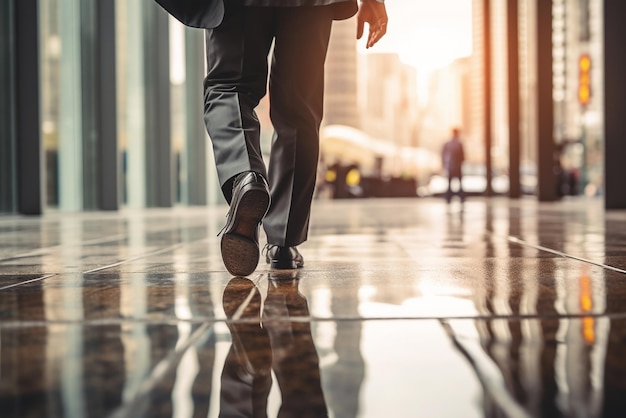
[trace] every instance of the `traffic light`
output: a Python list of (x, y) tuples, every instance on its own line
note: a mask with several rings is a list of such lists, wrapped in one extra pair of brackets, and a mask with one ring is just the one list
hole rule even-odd
[(590, 103), (591, 93), (591, 77), (590, 73), (591, 69), (591, 57), (587, 54), (582, 54), (579, 59), (579, 76), (578, 95), (578, 99), (580, 104), (585, 106)]

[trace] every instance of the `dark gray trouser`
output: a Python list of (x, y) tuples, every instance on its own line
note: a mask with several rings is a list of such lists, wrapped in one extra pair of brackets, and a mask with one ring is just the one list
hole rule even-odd
[[(332, 21), (331, 8), (327, 6), (299, 7), (241, 7), (227, 3), (224, 22), (219, 27), (206, 31), (208, 72), (205, 82), (205, 122), (212, 141), (220, 184), (227, 201), (231, 199), (232, 178), (241, 172), (252, 170), (267, 176), (271, 191), (271, 206), (263, 222), (269, 245), (296, 246), (307, 239), (311, 202), (313, 196), (319, 151), (319, 129), (323, 113), (324, 65)], [(275, 130), (273, 138), (268, 173), (263, 162), (260, 147), (260, 126), (254, 109), (266, 92), (268, 69), (268, 56), (272, 42), (275, 41), (269, 79), (270, 117)]]

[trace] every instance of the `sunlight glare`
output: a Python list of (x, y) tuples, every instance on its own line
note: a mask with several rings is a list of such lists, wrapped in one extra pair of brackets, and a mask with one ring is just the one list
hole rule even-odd
[[(386, 52), (394, 52), (399, 54), (402, 61), (417, 68), (423, 72), (429, 72), (445, 66), (457, 59), (471, 55), (472, 51), (472, 0), (439, 0), (435, 2), (420, 0), (395, 0), (386, 3), (389, 17), (389, 23), (387, 35), (373, 48), (369, 52), (373, 53)], [(360, 48), (364, 49), (364, 44), (360, 42)]]

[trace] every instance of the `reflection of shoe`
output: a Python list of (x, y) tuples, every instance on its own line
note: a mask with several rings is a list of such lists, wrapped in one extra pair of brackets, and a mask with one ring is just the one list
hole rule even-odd
[(269, 375), (271, 364), (271, 352), (267, 332), (260, 326), (261, 316), (261, 294), (253, 282), (243, 277), (235, 277), (230, 280), (223, 293), (223, 306), (228, 320), (226, 324), (231, 332), (232, 342), (232, 352), (229, 356), (231, 366), (238, 370), (237, 375), (241, 377), (247, 374), (257, 377)]
[(241, 319), (249, 319), (260, 318), (261, 296), (259, 290), (251, 280), (243, 277), (233, 277), (228, 283), (223, 293), (223, 297), (222, 301), (224, 310), (228, 319), (238, 320)]
[(310, 326), (310, 324), (295, 324), (291, 322), (290, 318), (305, 318), (309, 316), (309, 307), (306, 299), (300, 292), (298, 288), (300, 281), (297, 275), (293, 278), (289, 278), (282, 274), (270, 273), (267, 288), (267, 296), (263, 305), (263, 327), (272, 335), (277, 335), (285, 331), (288, 338), (294, 338), (293, 329), (300, 329), (304, 325)]
[[(299, 273), (296, 269), (284, 272), (272, 272), (268, 273), (268, 290), (267, 297), (271, 299), (274, 296), (279, 295), (301, 298), (299, 299), (307, 300), (299, 293)], [(264, 307), (268, 306), (268, 300), (266, 300)]]
[(258, 228), (269, 207), (270, 197), (266, 181), (260, 174), (251, 171), (240, 174), (235, 180), (233, 187), (233, 195), (221, 242), (221, 252), (223, 261), (228, 271), (235, 276), (246, 276), (250, 274), (256, 269), (259, 259)]
[(295, 269), (287, 269), (283, 270), (272, 270), (267, 278), (271, 281), (274, 280), (287, 281), (291, 281), (295, 280), (299, 278), (299, 270)]
[(304, 265), (304, 261), (302, 256), (299, 252), (296, 247), (284, 247), (273, 245), (267, 245), (266, 260), (272, 269), (293, 269), (302, 268)]
[[(299, 339), (303, 334), (293, 331), (300, 330), (309, 330), (309, 334), (307, 338), (310, 338), (310, 323), (301, 323), (297, 321), (294, 324), (293, 318), (306, 318), (310, 317), (308, 303), (306, 298), (299, 290), (299, 278), (297, 274), (289, 278), (285, 272), (277, 273), (271, 271), (268, 275), (269, 280), (268, 282), (267, 295), (264, 302), (262, 318), (263, 327), (269, 332), (270, 338), (279, 336), (280, 335), (288, 340)], [(292, 347), (294, 343), (298, 345), (298, 341), (292, 342), (284, 345)]]

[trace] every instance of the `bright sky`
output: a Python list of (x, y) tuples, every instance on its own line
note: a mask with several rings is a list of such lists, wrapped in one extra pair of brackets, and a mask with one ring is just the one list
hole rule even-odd
[[(420, 77), (424, 77), (433, 70), (445, 66), (457, 58), (470, 55), (472, 51), (472, 0), (386, 0), (386, 6), (389, 17), (388, 31), (385, 37), (369, 51), (374, 52), (397, 52), (403, 61), (420, 69)], [(184, 56), (180, 47), (184, 34), (182, 25), (172, 24), (171, 60), (173, 81), (180, 82), (184, 79), (183, 66)], [(358, 44), (361, 51), (365, 51), (363, 38)]]
[[(388, 33), (376, 46), (372, 48), (370, 52), (397, 52), (403, 61), (424, 71), (428, 71), (445, 66), (457, 58), (470, 55), (472, 50), (472, 0), (387, 0), (386, 4), (389, 17)], [(364, 49), (364, 43), (360, 41), (359, 46)]]

